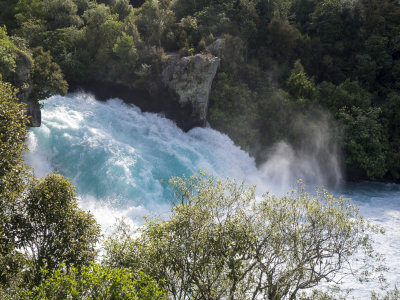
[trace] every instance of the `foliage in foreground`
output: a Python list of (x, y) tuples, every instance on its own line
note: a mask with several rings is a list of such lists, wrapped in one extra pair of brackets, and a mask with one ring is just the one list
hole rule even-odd
[(26, 253), (30, 253), (32, 262), (30, 269), (31, 275), (34, 279), (36, 284), (40, 282), (42, 275), (40, 271), (43, 267), (50, 271), (58, 268), (61, 264), (65, 264), (67, 268), (73, 267), (78, 267), (88, 264), (94, 260), (97, 254), (95, 250), (95, 246), (98, 240), (100, 233), (100, 228), (92, 214), (84, 211), (79, 208), (78, 203), (72, 183), (59, 174), (51, 174), (42, 180), (34, 180), (29, 189), (27, 196), (24, 200), (21, 216), (21, 222), (20, 226), (21, 238), (20, 246), (24, 249)]
[(24, 141), (26, 130), (24, 111), (24, 106), (17, 102), (16, 91), (11, 85), (0, 81), (0, 284), (6, 282), (18, 269), (21, 257), (15, 252), (16, 246), (15, 236), (17, 233), (13, 229), (14, 213), (18, 208), (18, 197), (24, 190), (24, 182), (27, 176), (27, 171), (22, 162), (22, 155), (26, 148)]
[(165, 299), (164, 291), (160, 289), (156, 282), (146, 275), (140, 272), (134, 273), (127, 269), (113, 268), (92, 264), (92, 265), (84, 267), (79, 270), (73, 267), (68, 272), (64, 269), (59, 269), (54, 272), (52, 276), (32, 291), (21, 293), (22, 298), (38, 300), (43, 299), (100, 299), (104, 300), (111, 299), (139, 299), (144, 300), (161, 299)]
[(143, 271), (163, 284), (173, 299), (259, 299), (294, 299), (299, 292), (305, 289), (316, 287), (321, 281), (334, 281), (345, 275), (367, 276), (367, 273), (361, 274), (352, 264), (352, 255), (357, 253), (367, 259), (377, 257), (371, 246), (368, 234), (370, 226), (358, 213), (358, 209), (343, 198), (337, 199), (322, 189), (313, 196), (307, 194), (302, 187), (282, 197), (277, 197), (266, 194), (260, 199), (255, 198), (254, 187), (249, 188), (230, 180), (222, 181), (206, 176), (193, 176), (189, 179), (183, 178), (175, 178), (170, 181), (175, 188), (176, 204), (173, 209), (173, 213), (169, 220), (147, 219), (137, 238), (123, 225), (106, 242), (106, 256), (105, 263), (111, 267), (124, 267)]
[(67, 269), (71, 267), (80, 267), (93, 261), (96, 256), (95, 246), (99, 238), (100, 228), (91, 214), (80, 209), (73, 185), (69, 181), (59, 174), (51, 174), (43, 179), (35, 178), (23, 161), (23, 154), (26, 149), (25, 139), (26, 135), (26, 122), (24, 106), (18, 103), (15, 90), (10, 85), (0, 81), (0, 286), (7, 290), (13, 285), (18, 284), (32, 286), (39, 284), (44, 279), (40, 268), (45, 268), (50, 272), (64, 264)]

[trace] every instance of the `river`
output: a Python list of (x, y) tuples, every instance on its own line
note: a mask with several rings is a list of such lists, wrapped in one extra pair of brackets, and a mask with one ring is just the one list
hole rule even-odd
[[(43, 102), (42, 119), (42, 127), (31, 129), (28, 138), (29, 151), (24, 158), (35, 170), (36, 175), (43, 176), (53, 171), (57, 171), (71, 179), (76, 187), (81, 206), (94, 214), (106, 234), (117, 218), (125, 218), (134, 226), (142, 224), (142, 216), (147, 215), (167, 217), (170, 210), (170, 200), (173, 194), (167, 181), (173, 176), (188, 176), (201, 170), (220, 177), (232, 177), (256, 185), (259, 192), (269, 191), (275, 194), (281, 194), (295, 186), (298, 178), (306, 178), (307, 187), (325, 185), (325, 177), (319, 170), (317, 163), (311, 157), (296, 157), (290, 146), (283, 143), (277, 145), (269, 160), (258, 169), (255, 164), (254, 159), (234, 144), (227, 136), (209, 128), (195, 128), (186, 133), (177, 128), (173, 122), (159, 115), (141, 112), (136, 106), (124, 104), (121, 100), (113, 99), (106, 102), (98, 101), (88, 94), (70, 94), (65, 97), (57, 96), (52, 97)], [(339, 185), (341, 178), (337, 160), (333, 152), (331, 162), (336, 185), (332, 190), (336, 195), (343, 195), (350, 198), (359, 207), (362, 214), (386, 230), (386, 234), (382, 236), (374, 236), (374, 243), (377, 250), (384, 254), (389, 270), (385, 275), (389, 287), (400, 286), (400, 185), (365, 182)], [(379, 282), (359, 283), (347, 278), (341, 287), (354, 289), (352, 295), (357, 299), (364, 299), (372, 290), (379, 291)]]

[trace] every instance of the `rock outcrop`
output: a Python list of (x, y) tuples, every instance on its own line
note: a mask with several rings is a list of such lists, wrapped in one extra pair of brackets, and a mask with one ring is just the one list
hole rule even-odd
[(226, 39), (224, 38), (218, 38), (206, 48), (206, 52), (212, 55), (216, 56), (223, 59), (226, 46)]
[(30, 99), (30, 95), (32, 91), (32, 87), (29, 76), (32, 69), (33, 64), (31, 59), (25, 54), (21, 52), (17, 57), (17, 66), (15, 71), (16, 79), (16, 84), (19, 89), (18, 98), (19, 96), (20, 101), (26, 104), (27, 113), (28, 117), (28, 125), (32, 127), (39, 127), (41, 124), (41, 115), (40, 104), (35, 100)]
[(182, 130), (186, 131), (198, 126), (205, 126), (206, 122), (211, 86), (221, 59), (210, 54), (198, 54), (193, 56), (181, 57), (178, 53), (168, 55), (161, 72), (157, 79), (149, 82), (143, 87), (128, 86), (111, 82), (99, 82), (95, 81), (82, 84), (70, 84), (71, 91), (86, 91), (92, 93), (98, 100), (104, 100), (117, 97), (121, 99), (126, 103), (137, 105), (143, 111), (148, 112), (161, 113), (166, 117), (174, 121)]
[(191, 115), (187, 117), (191, 119), (192, 124), (203, 126), (206, 124), (207, 113), (212, 82), (216, 73), (220, 62), (220, 58), (207, 54), (199, 54), (192, 56), (184, 57), (180, 57), (176, 54), (172, 54), (167, 57), (161, 76), (161, 81), (164, 86), (169, 92), (173, 99), (179, 103), (182, 108), (191, 107)]

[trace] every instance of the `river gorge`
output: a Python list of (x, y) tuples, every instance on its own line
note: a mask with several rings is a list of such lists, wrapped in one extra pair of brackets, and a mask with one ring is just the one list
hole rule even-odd
[[(42, 127), (30, 129), (28, 139), (29, 151), (24, 158), (35, 170), (35, 175), (44, 176), (53, 171), (57, 171), (70, 179), (76, 187), (81, 206), (94, 214), (106, 234), (117, 219), (124, 218), (135, 226), (142, 224), (142, 215), (155, 215), (159, 217), (168, 217), (173, 192), (167, 181), (173, 176), (191, 175), (202, 170), (220, 177), (230, 177), (257, 185), (257, 192), (262, 193), (268, 191), (275, 194), (282, 194), (296, 186), (297, 179), (304, 178), (309, 190), (327, 183), (327, 178), (320, 172), (316, 161), (310, 156), (298, 157), (285, 142), (278, 144), (267, 162), (257, 168), (253, 158), (234, 144), (229, 137), (210, 128), (195, 128), (186, 133), (180, 129), (171, 121), (160, 115), (149, 113), (142, 113), (139, 108), (124, 103), (118, 99), (112, 99), (105, 102), (98, 101), (88, 94), (78, 93), (65, 96), (53, 96), (43, 102), (42, 119)], [(385, 274), (389, 288), (400, 285), (400, 192), (400, 185), (387, 183), (345, 183), (340, 176), (339, 159), (332, 156), (331, 166), (335, 179), (329, 190), (337, 196), (343, 195), (350, 198), (360, 209), (361, 213), (375, 224), (382, 226), (387, 232), (382, 236), (374, 236), (376, 249), (385, 256), (389, 271)], [(373, 291), (379, 291), (381, 284), (377, 281), (365, 283), (358, 283), (351, 279), (346, 279), (341, 287), (354, 288), (353, 296), (357, 299), (362, 299)]]

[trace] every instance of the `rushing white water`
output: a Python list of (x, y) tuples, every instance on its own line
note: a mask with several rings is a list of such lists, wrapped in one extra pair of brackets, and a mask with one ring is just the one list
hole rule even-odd
[[(97, 101), (87, 94), (75, 94), (65, 97), (55, 96), (45, 101), (42, 119), (42, 126), (31, 130), (28, 139), (30, 151), (26, 155), (26, 161), (35, 168), (36, 175), (43, 176), (55, 170), (70, 178), (76, 187), (82, 207), (91, 210), (105, 231), (118, 218), (123, 217), (135, 224), (141, 224), (143, 215), (151, 214), (161, 216), (167, 215), (170, 210), (170, 202), (172, 191), (167, 182), (173, 176), (189, 176), (202, 170), (220, 177), (231, 177), (257, 185), (261, 192), (268, 190), (273, 193), (283, 193), (295, 185), (298, 178), (306, 178), (308, 184), (320, 185), (325, 184), (334, 177), (334, 182), (340, 181), (340, 174), (336, 155), (328, 153), (327, 164), (332, 173), (324, 176), (312, 154), (298, 156), (289, 145), (282, 143), (278, 144), (271, 153), (269, 160), (258, 170), (253, 159), (234, 144), (227, 136), (209, 128), (196, 128), (184, 134), (174, 123), (156, 114), (143, 113), (136, 107), (124, 104), (121, 100), (115, 99), (104, 102)], [(396, 185), (363, 184), (347, 187), (341, 192), (353, 198), (367, 217), (386, 228), (387, 235), (378, 239), (376, 243), (379, 249), (384, 252), (391, 267), (387, 277), (390, 285), (400, 284), (400, 187)], [(360, 286), (351, 281), (346, 283), (346, 287), (354, 287), (359, 297), (378, 287), (376, 283), (366, 286)], [(318, 147), (318, 152), (325, 143), (321, 140)]]

